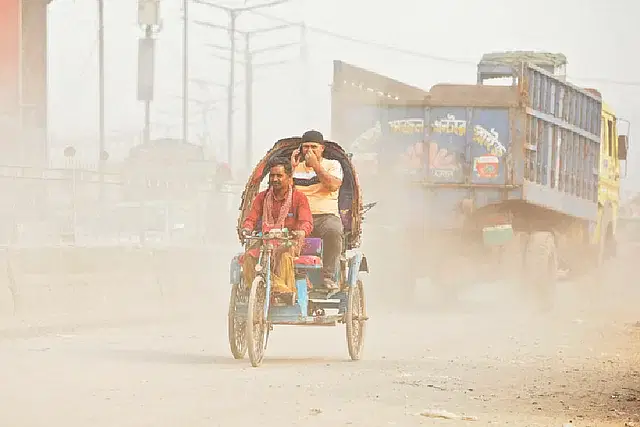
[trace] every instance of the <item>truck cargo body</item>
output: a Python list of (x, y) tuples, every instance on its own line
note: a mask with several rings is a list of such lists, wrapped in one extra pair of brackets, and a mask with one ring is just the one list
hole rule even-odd
[[(411, 175), (413, 182), (438, 191), (425, 191), (425, 202), (435, 226), (455, 226), (457, 220), (449, 215), (456, 210), (461, 200), (471, 198), (476, 208), (507, 200), (520, 200), (589, 221), (597, 220), (598, 170), (602, 102), (598, 97), (559, 80), (534, 66), (525, 66), (524, 78), (528, 83), (528, 98), (520, 94), (521, 87), (437, 85), (428, 93), (416, 92), (413, 100), (394, 99), (390, 96), (366, 99), (361, 95), (358, 103), (352, 91), (334, 96), (333, 136), (354, 151), (354, 159), (365, 157), (377, 158), (378, 173), (385, 174), (400, 161), (400, 157), (417, 144), (421, 145), (420, 164), (406, 165), (405, 172)], [(338, 73), (346, 68), (339, 63), (334, 83), (346, 80)], [(340, 102), (341, 96), (350, 98), (348, 102)], [(365, 96), (372, 92), (364, 88)]]

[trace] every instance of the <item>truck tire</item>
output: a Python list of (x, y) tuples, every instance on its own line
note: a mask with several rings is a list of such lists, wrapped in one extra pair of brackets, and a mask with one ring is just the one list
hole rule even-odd
[(553, 233), (544, 231), (539, 231), (530, 233), (527, 243), (524, 262), (525, 266), (524, 272), (526, 281), (530, 290), (534, 292), (537, 302), (543, 310), (547, 310), (551, 309), (558, 275), (558, 261), (557, 250), (555, 240)]
[(597, 248), (596, 259), (596, 265), (600, 271), (605, 264), (607, 260), (611, 255), (611, 244), (610, 240), (612, 236), (609, 235), (609, 228), (611, 227), (613, 214), (611, 206), (608, 203), (604, 208), (600, 222), (599, 240)]
[(612, 223), (608, 222), (603, 224), (604, 232), (601, 232), (600, 240), (598, 243), (595, 256), (596, 260), (593, 270), (589, 276), (590, 285), (595, 289), (602, 287), (610, 274), (612, 258), (615, 258), (617, 253), (617, 247), (614, 235), (609, 233), (609, 229)]

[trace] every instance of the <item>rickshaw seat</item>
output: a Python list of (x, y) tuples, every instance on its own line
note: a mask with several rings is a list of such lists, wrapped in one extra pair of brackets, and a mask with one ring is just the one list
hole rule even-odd
[(306, 267), (313, 266), (322, 266), (322, 238), (305, 238), (304, 244), (301, 250), (300, 256), (294, 260), (296, 266)]
[(302, 255), (294, 259), (294, 264), (295, 262), (296, 267), (301, 267), (322, 266), (322, 258), (318, 256), (310, 255)]
[(300, 253), (301, 256), (322, 256), (322, 243), (323, 243), (321, 238), (315, 238), (305, 238), (305, 241)]

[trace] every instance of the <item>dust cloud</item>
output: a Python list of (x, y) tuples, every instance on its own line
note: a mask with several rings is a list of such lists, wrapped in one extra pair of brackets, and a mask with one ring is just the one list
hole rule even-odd
[[(453, 289), (426, 280), (429, 272), (416, 243), (430, 236), (418, 233), (416, 212), (403, 208), (417, 198), (417, 190), (390, 177), (361, 177), (365, 202), (379, 202), (366, 215), (362, 248), (367, 257), (371, 272), (363, 273), (369, 317), (363, 361), (348, 363), (343, 328), (276, 328), (272, 333), (264, 364), (254, 371), (247, 360), (233, 361), (227, 342), (227, 313), (229, 294), (229, 261), (240, 248), (234, 232), (241, 186), (228, 184), (190, 194), (190, 174), (179, 189), (162, 184), (163, 171), (145, 169), (145, 180), (135, 179), (148, 160), (138, 159), (128, 182), (108, 183), (101, 199), (99, 183), (83, 180), (12, 179), (5, 194), (11, 198), (2, 257), (0, 360), (4, 367), (0, 422), (4, 425), (104, 425), (239, 425), (260, 421), (264, 425), (324, 425), (334, 423), (361, 425), (421, 425), (429, 414), (452, 414), (451, 425), (468, 423), (463, 416), (476, 417), (483, 424), (518, 424), (525, 420), (536, 425), (633, 425), (639, 421), (637, 303), (640, 292), (633, 279), (634, 244), (626, 242), (610, 265), (606, 281), (560, 281), (554, 290), (552, 310), (541, 311), (531, 291), (513, 280), (494, 280), (480, 274), (471, 285)], [(174, 161), (161, 163), (165, 171), (194, 170)], [(170, 150), (173, 160), (181, 149), (170, 141), (158, 150)], [(46, 205), (32, 205), (43, 192), (49, 195)], [(461, 261), (453, 268), (474, 268)], [(158, 199), (176, 202), (158, 204)]]
[(518, 424), (525, 420), (535, 425), (615, 425), (639, 423), (637, 302), (640, 292), (633, 278), (634, 244), (625, 242), (604, 281), (564, 281), (555, 286), (552, 310), (541, 311), (531, 290), (512, 280), (494, 280), (460, 258), (448, 268), (464, 270), (478, 278), (467, 286), (452, 288), (428, 281), (428, 264), (419, 244), (430, 237), (419, 227), (420, 211), (413, 210), (422, 190), (390, 176), (361, 174), (364, 202), (378, 202), (366, 215), (362, 246), (371, 271), (363, 274), (369, 314), (364, 359), (348, 364), (344, 328), (276, 328), (271, 335), (264, 364), (257, 370), (250, 369), (248, 360), (233, 361), (226, 341), (230, 259), (241, 249), (234, 235), (242, 184), (215, 181), (216, 161), (175, 140), (160, 140), (105, 172), (102, 185), (98, 174), (68, 156), (66, 168), (12, 165), (13, 176), (2, 176), (5, 203), (2, 213), (0, 273), (0, 362), (5, 367), (0, 395), (0, 425), (122, 426), (239, 425), (257, 421), (265, 425), (421, 425), (428, 414), (454, 414), (451, 425), (466, 424), (465, 416), (476, 417), (482, 424)]
[[(128, 122), (129, 131), (107, 135), (108, 154), (98, 150), (96, 105), (72, 97), (84, 90), (71, 71), (57, 90), (64, 95), (58, 105), (92, 105), (89, 111), (58, 109), (59, 121), (71, 124), (63, 136), (47, 135), (46, 2), (23, 2), (34, 10), (30, 54), (25, 56), (25, 76), (0, 73), (0, 254), (0, 425), (25, 427), (58, 426), (72, 427), (279, 426), (420, 426), (431, 422), (452, 425), (623, 426), (640, 426), (640, 291), (635, 263), (640, 252), (633, 239), (621, 239), (618, 253), (601, 275), (558, 282), (551, 294), (552, 306), (541, 309), (535, 289), (464, 259), (461, 253), (440, 250), (432, 235), (423, 229), (425, 190), (396, 175), (358, 169), (365, 203), (378, 202), (366, 215), (361, 248), (368, 260), (369, 273), (363, 273), (368, 315), (363, 360), (349, 362), (344, 327), (276, 327), (271, 333), (263, 366), (252, 370), (248, 360), (234, 360), (228, 347), (227, 320), (230, 292), (229, 263), (240, 249), (235, 229), (246, 170), (232, 179), (214, 153), (173, 138), (159, 138), (140, 145), (138, 118)], [(126, 84), (113, 80), (106, 90), (125, 93), (113, 114), (137, 116), (132, 78)], [(457, 254), (440, 266), (444, 272), (461, 273), (474, 279), (463, 286), (430, 279), (431, 266), (446, 253)], [(159, 128), (180, 122), (175, 113), (159, 114)], [(112, 73), (133, 71), (114, 55)], [(107, 28), (116, 35), (122, 18), (116, 13)], [(134, 49), (138, 28), (130, 25), (130, 40)], [(324, 98), (318, 97), (317, 110), (326, 115)], [(176, 63), (176, 52), (165, 50), (170, 65)], [(17, 89), (21, 82), (26, 89), (22, 99)], [(58, 61), (70, 61), (69, 55), (58, 55)], [(290, 113), (302, 109), (293, 101)], [(215, 135), (216, 143), (225, 144), (224, 137)], [(114, 54), (123, 47), (113, 42)]]

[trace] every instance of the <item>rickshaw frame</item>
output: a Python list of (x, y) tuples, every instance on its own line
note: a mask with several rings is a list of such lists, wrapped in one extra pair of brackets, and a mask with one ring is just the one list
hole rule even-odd
[[(309, 283), (317, 284), (321, 266), (314, 264), (299, 264), (299, 260), (306, 256), (322, 258), (321, 248), (312, 255), (302, 255), (296, 259), (296, 287), (295, 300), (288, 304), (274, 304), (272, 300), (270, 263), (273, 247), (269, 242), (273, 240), (290, 241), (292, 238), (288, 230), (273, 230), (263, 237), (259, 232), (246, 237), (242, 232), (242, 225), (259, 190), (260, 185), (268, 173), (267, 166), (271, 159), (277, 157), (290, 158), (291, 154), (301, 144), (301, 137), (278, 140), (254, 169), (243, 192), (237, 229), (240, 242), (248, 246), (248, 242), (257, 240), (265, 244), (260, 245), (260, 257), (256, 266), (256, 275), (250, 287), (244, 282), (242, 264), (244, 252), (236, 255), (231, 261), (230, 272), (231, 291), (228, 318), (229, 342), (234, 359), (242, 359), (248, 351), (252, 366), (259, 366), (262, 362), (270, 331), (274, 325), (321, 326), (334, 326), (338, 323), (345, 323), (349, 354), (352, 360), (360, 360), (364, 342), (365, 323), (367, 319), (363, 282), (360, 273), (369, 271), (366, 257), (358, 249), (361, 237), (363, 216), (373, 205), (363, 206), (360, 188), (355, 170), (349, 155), (335, 142), (325, 141), (325, 158), (338, 160), (343, 168), (344, 176), (339, 195), (339, 206), (344, 230), (343, 248), (336, 277), (340, 290), (332, 292), (312, 286), (308, 287)], [(328, 309), (338, 309), (338, 314), (325, 314)], [(321, 239), (304, 239), (308, 241)]]

